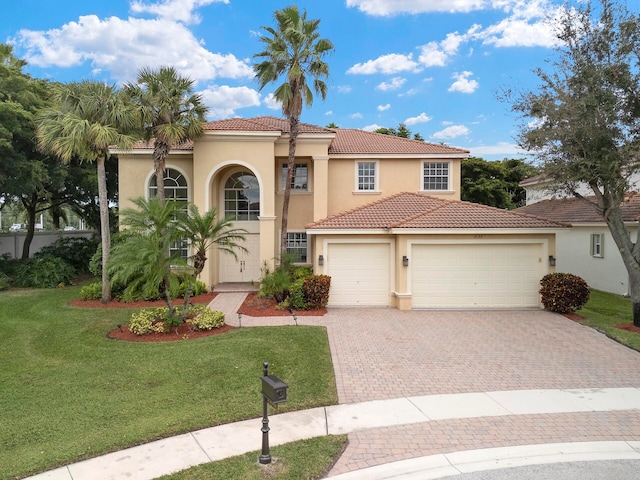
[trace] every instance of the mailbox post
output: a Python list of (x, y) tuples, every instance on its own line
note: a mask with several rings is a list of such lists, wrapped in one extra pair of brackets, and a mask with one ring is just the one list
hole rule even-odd
[(262, 379), (263, 409), (263, 415), (261, 433), (262, 431), (262, 451), (259, 460), (259, 464), (267, 464), (271, 463), (271, 458), (269, 446), (269, 436), (268, 403), (277, 404), (287, 401), (287, 391), (288, 385), (277, 377), (269, 374), (268, 369), (269, 363), (264, 361), (263, 365), (264, 373)]

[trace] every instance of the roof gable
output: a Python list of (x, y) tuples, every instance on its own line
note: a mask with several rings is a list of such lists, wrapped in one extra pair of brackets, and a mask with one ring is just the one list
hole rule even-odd
[(380, 200), (321, 220), (306, 226), (308, 230), (321, 229), (404, 229), (498, 229), (537, 228), (561, 228), (567, 226), (562, 223), (513, 211), (504, 210), (468, 202), (445, 200), (418, 193), (403, 192)]
[[(556, 221), (570, 224), (581, 223), (602, 223), (605, 221), (603, 215), (594, 207), (595, 197), (591, 196), (584, 199), (576, 198), (550, 199), (543, 200), (515, 209), (519, 212), (538, 216)], [(632, 222), (640, 220), (640, 195), (634, 193), (627, 196), (621, 205), (622, 217), (625, 222)]]

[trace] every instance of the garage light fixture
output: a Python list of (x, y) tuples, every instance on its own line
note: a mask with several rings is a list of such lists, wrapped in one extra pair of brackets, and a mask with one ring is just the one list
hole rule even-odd
[(553, 255), (549, 255), (549, 265), (553, 267), (557, 266), (556, 265), (556, 259)]
[(319, 255), (318, 260), (318, 264), (321, 266), (325, 265), (324, 264), (324, 257), (323, 255)]
[(407, 267), (409, 264), (409, 260), (407, 256), (403, 256), (402, 258), (402, 262), (403, 266)]

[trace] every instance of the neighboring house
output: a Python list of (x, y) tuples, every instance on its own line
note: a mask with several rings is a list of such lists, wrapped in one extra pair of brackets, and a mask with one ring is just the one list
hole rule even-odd
[[(288, 250), (299, 263), (311, 265), (316, 273), (331, 275), (330, 306), (394, 306), (401, 309), (422, 308), (450, 308), (539, 307), (539, 279), (550, 271), (548, 257), (555, 255), (555, 234), (564, 227), (556, 222), (459, 201), (461, 161), (470, 154), (466, 150), (352, 129), (330, 129), (302, 123), (298, 137), (288, 224)], [(226, 282), (259, 282), (264, 263), (272, 265), (279, 254), (280, 221), (288, 150), (289, 122), (271, 116), (246, 119), (237, 118), (206, 123), (202, 137), (169, 152), (165, 182), (166, 197), (197, 204), (202, 211), (216, 207), (221, 214), (233, 218), (236, 226), (248, 230), (245, 245), (249, 251), (235, 257), (213, 249), (201, 278), (210, 286)], [(119, 158), (119, 195), (121, 208), (131, 207), (133, 198), (152, 195), (156, 187), (152, 158), (153, 144), (140, 143), (130, 151), (113, 151)], [(176, 246), (185, 256), (189, 247)]]
[[(541, 199), (515, 211), (541, 217), (571, 225), (570, 229), (558, 232), (556, 239), (556, 271), (575, 274), (583, 278), (591, 288), (622, 295), (629, 295), (628, 274), (618, 249), (602, 216), (590, 205), (580, 198), (566, 198), (562, 199)], [(630, 235), (636, 239), (638, 228), (638, 220), (640, 216), (640, 195), (629, 195), (622, 206), (623, 217)]]

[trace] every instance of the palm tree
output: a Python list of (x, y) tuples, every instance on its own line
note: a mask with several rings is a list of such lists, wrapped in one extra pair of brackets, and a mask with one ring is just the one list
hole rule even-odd
[(165, 200), (164, 179), (165, 163), (171, 149), (202, 134), (203, 130), (202, 123), (204, 122), (207, 109), (204, 105), (201, 96), (193, 93), (193, 81), (179, 75), (174, 67), (161, 67), (157, 70), (146, 68), (140, 70), (135, 83), (129, 83), (125, 85), (125, 90), (134, 102), (138, 104), (141, 110), (143, 132), (148, 141), (154, 138), (154, 150), (153, 155), (155, 172), (157, 184), (157, 195), (161, 203)]
[(145, 297), (152, 298), (159, 293), (166, 302), (171, 316), (175, 316), (175, 308), (172, 303), (170, 291), (172, 285), (177, 282), (176, 267), (186, 267), (186, 263), (183, 259), (170, 256), (170, 246), (180, 239), (177, 219), (180, 214), (180, 206), (175, 202), (160, 202), (159, 198), (155, 197), (147, 200), (143, 198), (134, 199), (133, 203), (139, 208), (135, 209), (126, 209), (121, 212), (121, 224), (127, 227), (127, 232), (132, 233), (124, 241), (115, 245), (108, 265), (108, 269), (114, 283), (125, 285), (124, 296), (131, 292), (142, 292)]
[[(130, 134), (139, 123), (136, 110), (122, 93), (113, 86), (98, 82), (83, 81), (66, 84), (57, 84), (53, 86), (52, 101), (53, 106), (42, 109), (37, 118), (36, 136), (40, 150), (56, 155), (66, 164), (76, 157), (81, 161), (95, 161), (97, 166), (98, 190), (100, 213), (102, 252), (102, 266), (107, 264), (110, 251), (109, 209), (105, 168), (105, 162), (109, 154), (109, 147), (116, 146), (125, 149), (130, 148), (136, 139)], [(111, 301), (111, 290), (107, 270), (102, 268), (102, 302)]]
[(189, 213), (181, 217), (179, 229), (182, 238), (188, 239), (194, 252), (192, 257), (195, 278), (201, 273), (207, 259), (206, 254), (208, 249), (214, 245), (219, 249), (232, 254), (237, 258), (235, 250), (248, 251), (245, 247), (237, 242), (245, 240), (244, 234), (249, 233), (243, 229), (234, 228), (231, 219), (217, 220), (217, 212), (216, 207), (201, 215), (197, 206), (192, 204), (189, 208)]
[(275, 98), (281, 102), (283, 114), (289, 121), (290, 129), (289, 148), (282, 217), (280, 251), (282, 256), (286, 254), (286, 245), (289, 205), (297, 139), (299, 132), (299, 125), (303, 102), (310, 107), (313, 102), (313, 94), (307, 82), (307, 74), (313, 77), (313, 90), (325, 100), (328, 85), (321, 79), (329, 77), (329, 66), (321, 59), (335, 48), (329, 39), (319, 39), (318, 26), (321, 20), (306, 20), (306, 9), (301, 15), (297, 6), (294, 5), (274, 12), (277, 25), (276, 29), (269, 27), (261, 27), (269, 34), (259, 39), (266, 44), (265, 50), (253, 56), (263, 58), (263, 62), (253, 65), (261, 90), (268, 84), (284, 76), (284, 81), (274, 92)]

